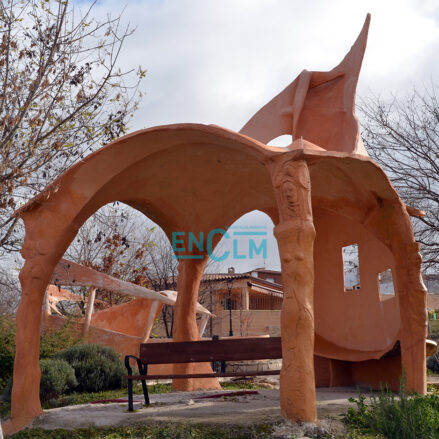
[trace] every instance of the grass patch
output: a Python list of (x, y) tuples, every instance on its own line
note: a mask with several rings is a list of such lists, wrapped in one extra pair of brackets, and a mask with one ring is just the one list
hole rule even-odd
[(9, 416), (11, 407), (10, 403), (2, 400), (0, 400), (0, 414), (1, 418), (5, 418)]
[(236, 426), (236, 427), (208, 425), (192, 425), (161, 423), (138, 426), (114, 428), (96, 428), (72, 430), (56, 430), (50, 431), (39, 429), (34, 429), (24, 430), (16, 434), (11, 436), (11, 438), (18, 439), (35, 439), (39, 438), (52, 439), (116, 439), (121, 438), (144, 439), (256, 439), (269, 438), (274, 426), (267, 424), (244, 427)]
[[(153, 394), (170, 393), (172, 390), (172, 385), (169, 383), (155, 383), (157, 384), (148, 385), (148, 392), (149, 394)], [(137, 387), (134, 387), (134, 392), (143, 394), (141, 384), (139, 383), (138, 382)]]
[(427, 384), (427, 391), (428, 393), (439, 394), (439, 383), (437, 384)]
[(366, 404), (366, 397), (360, 393), (358, 399), (349, 400), (356, 403), (356, 408), (349, 408), (345, 420), (351, 429), (351, 434), (368, 434), (372, 437), (380, 437), (392, 439), (431, 439), (439, 437), (439, 395), (433, 395), (424, 396), (416, 395), (410, 396), (406, 390), (405, 385), (401, 383), (400, 390), (397, 395), (387, 390), (383, 390), (377, 394), (371, 394), (370, 403)]
[(355, 428), (354, 428), (349, 431), (349, 432), (347, 436), (343, 437), (343, 439), (385, 439), (385, 438), (382, 434), (365, 433)]
[[(60, 397), (56, 399), (52, 399), (42, 403), (43, 409), (47, 409), (67, 406), (72, 405), (86, 404), (98, 400), (128, 398), (127, 389), (119, 389), (96, 392), (84, 393), (74, 392)], [(150, 394), (168, 393), (172, 391), (171, 384), (157, 383), (148, 386), (149, 395)], [(10, 403), (2, 400), (0, 400), (0, 416), (4, 419), (10, 415)], [(140, 383), (136, 383), (134, 386), (134, 394), (139, 395), (143, 395), (142, 388)]]
[[(46, 409), (73, 405), (86, 404), (94, 401), (101, 400), (120, 399), (118, 398), (128, 399), (127, 389), (114, 389), (116, 390), (111, 390), (96, 392), (81, 393), (75, 392), (62, 396), (59, 398), (50, 400), (42, 404), (43, 408)], [(147, 386), (149, 394), (167, 393), (171, 392), (171, 384), (164, 384), (160, 383)], [(143, 395), (142, 388), (140, 383), (136, 383), (133, 390), (135, 395)]]
[(220, 383), (223, 390), (245, 390), (262, 389), (266, 389), (267, 387), (263, 385), (259, 385), (252, 382), (232, 382), (228, 381), (230, 382), (222, 382)]
[(126, 389), (118, 389), (112, 390), (98, 392), (82, 393), (73, 392), (72, 394), (64, 395), (56, 399), (52, 399), (48, 401), (42, 403), (43, 409), (47, 409), (72, 405), (86, 404), (94, 401), (108, 399), (116, 399), (125, 397), (126, 399), (127, 394)]

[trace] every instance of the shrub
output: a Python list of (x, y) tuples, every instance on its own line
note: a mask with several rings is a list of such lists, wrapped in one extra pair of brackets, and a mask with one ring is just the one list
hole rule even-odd
[(57, 398), (67, 391), (72, 389), (78, 385), (75, 375), (75, 371), (66, 361), (59, 359), (43, 359), (39, 361), (42, 374), (40, 384), (40, 398), (43, 402), (53, 398)]
[(436, 358), (435, 355), (434, 355), (427, 358), (427, 368), (433, 372), (438, 373), (439, 373), (439, 363)]
[[(60, 397), (64, 393), (72, 389), (77, 386), (77, 382), (74, 369), (65, 361), (60, 359), (42, 359), (40, 362), (41, 375), (40, 388), (40, 397), (41, 401), (47, 401), (51, 399)], [(10, 402), (11, 398), (12, 383), (12, 379), (10, 379), (4, 392), (3, 399)]]
[(79, 337), (75, 334), (71, 325), (71, 322), (68, 320), (60, 330), (54, 331), (52, 330), (45, 333), (40, 337), (40, 358), (50, 358), (54, 356), (57, 352), (64, 350), (76, 344), (80, 341)]
[(401, 383), (399, 394), (397, 395), (387, 390), (383, 390), (378, 394), (373, 394), (370, 399), (370, 404), (365, 404), (366, 397), (360, 394), (358, 400), (352, 399), (349, 400), (356, 403), (357, 409), (350, 408), (345, 418), (346, 422), (352, 426), (365, 432), (383, 434), (386, 438), (397, 439), (426, 439), (439, 437), (439, 397), (436, 395), (420, 396), (420, 395), (409, 396), (404, 385)]
[[(6, 389), (8, 382), (12, 376), (15, 353), (15, 335), (16, 329), (13, 317), (5, 314), (0, 314), (0, 392)], [(50, 358), (57, 352), (67, 348), (79, 342), (78, 337), (73, 333), (70, 326), (70, 322), (67, 322), (61, 330), (48, 332), (40, 337), (40, 358)]]
[(55, 357), (66, 361), (74, 368), (76, 377), (79, 383), (77, 389), (79, 391), (95, 392), (100, 391), (121, 388), (125, 372), (124, 367), (119, 355), (111, 348), (98, 345), (81, 344), (73, 346), (63, 351), (57, 353)]
[(5, 315), (1, 315), (0, 318), (0, 389), (3, 389), (12, 375), (15, 352), (15, 326), (12, 317)]

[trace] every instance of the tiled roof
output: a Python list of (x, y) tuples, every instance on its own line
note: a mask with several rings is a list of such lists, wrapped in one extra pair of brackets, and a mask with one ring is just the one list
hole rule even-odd
[[(210, 273), (204, 274), (202, 278), (202, 282), (220, 282), (229, 280), (244, 279), (248, 279), (248, 283), (252, 285), (257, 285), (263, 288), (268, 289), (274, 291), (282, 292), (283, 288), (282, 285), (257, 277), (251, 275), (255, 270), (251, 270), (253, 271), (242, 273)], [(278, 273), (277, 271), (271, 271), (274, 273)]]
[(232, 279), (241, 279), (245, 278), (250, 277), (250, 272), (245, 272), (247, 273), (218, 273), (204, 274), (202, 278), (202, 281), (222, 281)]
[(250, 271), (253, 272), (260, 272), (265, 273), (280, 274), (280, 271), (276, 270), (272, 270), (263, 268), (258, 268)]

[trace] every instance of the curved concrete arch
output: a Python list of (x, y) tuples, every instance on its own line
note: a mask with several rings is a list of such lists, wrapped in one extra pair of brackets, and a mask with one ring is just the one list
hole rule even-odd
[[(17, 316), (17, 360), (15, 364), (12, 411), (18, 425), (25, 425), (41, 412), (39, 397), (38, 338), (40, 323), (39, 311), (29, 317), (29, 310), (41, 309), (44, 292), (54, 267), (63, 254), (85, 220), (103, 205), (116, 200), (124, 201), (145, 213), (152, 212), (151, 218), (161, 225), (168, 235), (174, 230), (186, 230), (192, 225), (183, 215), (189, 206), (174, 186), (160, 195), (165, 198), (174, 198), (174, 204), (180, 208), (167, 218), (167, 203), (159, 209), (150, 209), (148, 204), (158, 188), (153, 188), (152, 194), (140, 194), (136, 186), (129, 189), (128, 193), (123, 191), (123, 180), (134, 174), (130, 167), (142, 166), (143, 159), (149, 158), (148, 162), (154, 163), (154, 157), (167, 150), (182, 151), (176, 145), (200, 144), (215, 145), (228, 150), (232, 160), (240, 156), (240, 166), (255, 167), (259, 170), (265, 167), (264, 156), (271, 151), (258, 142), (217, 127), (185, 124), (141, 131), (125, 137), (95, 152), (68, 170), (42, 193), (18, 211), (25, 224), (26, 235), (21, 254), (27, 260), (20, 274), (23, 293)], [(206, 259), (199, 261), (181, 261), (179, 268), (180, 275), (178, 288), (181, 293), (176, 308), (176, 314), (192, 315), (194, 291), (198, 291), (199, 280), (203, 272)], [(245, 200), (229, 211), (218, 205), (218, 211), (223, 213), (223, 218), (218, 220), (219, 226), (226, 226), (247, 209)], [(262, 208), (270, 210), (272, 215), (276, 214), (269, 177), (267, 173), (265, 188), (258, 197), (265, 198)], [(176, 339), (194, 338), (197, 333), (195, 317), (184, 327), (176, 329)], [(240, 182), (238, 176), (231, 181), (237, 166), (236, 162), (226, 163), (228, 184)], [(200, 231), (204, 230), (215, 215), (215, 209), (204, 210), (206, 220)], [(188, 175), (186, 169), (180, 174), (181, 179), (197, 178), (195, 165)], [(259, 205), (258, 201), (248, 196), (248, 211)], [(182, 157), (174, 156), (173, 165), (178, 165)], [(216, 199), (215, 186), (212, 192), (205, 195)], [(241, 187), (247, 187), (248, 182), (241, 179)], [(193, 212), (193, 222), (198, 215), (204, 212)], [(208, 148), (206, 156), (211, 156), (211, 148)], [(189, 198), (194, 197), (190, 192), (186, 192)], [(260, 177), (255, 183), (260, 185)], [(255, 175), (260, 174), (253, 169)], [(151, 175), (146, 176), (152, 181)]]
[[(26, 362), (16, 362), (12, 409), (13, 416), (19, 414), (23, 426), (41, 411), (38, 395), (38, 335), (40, 324), (40, 312), (29, 319), (29, 309), (41, 309), (44, 292), (54, 267), (86, 219), (102, 206), (116, 200), (126, 203), (139, 210), (159, 224), (170, 238), (173, 231), (207, 232), (213, 228), (226, 228), (245, 213), (257, 209), (269, 215), (275, 224), (279, 223), (278, 206), (272, 185), (273, 163), (280, 157), (309, 164), (313, 207), (327, 209), (350, 218), (368, 228), (388, 247), (392, 248), (390, 228), (386, 227), (386, 206), (402, 205), (398, 195), (381, 169), (367, 157), (337, 152), (319, 151), (306, 142), (301, 142), (302, 149), (292, 146), (289, 151), (264, 145), (245, 136), (217, 127), (189, 124), (182, 124), (140, 131), (125, 137), (92, 154), (67, 171), (41, 194), (17, 212), (25, 222), (26, 236), (22, 251), (26, 262), (20, 275), (23, 288), (23, 295), (16, 321), (26, 321), (26, 326), (20, 326), (17, 335), (17, 358), (23, 358), (29, 355), (28, 347), (32, 346), (30, 357)], [(200, 260), (185, 260), (180, 262), (178, 283), (179, 297), (176, 309), (176, 340), (196, 339), (198, 335), (195, 319), (195, 305), (199, 284), (207, 258)], [(187, 390), (193, 387), (190, 383), (180, 383), (180, 389)], [(320, 351), (319, 340), (324, 334), (317, 339), (316, 354)], [(359, 350), (373, 351), (366, 346)]]

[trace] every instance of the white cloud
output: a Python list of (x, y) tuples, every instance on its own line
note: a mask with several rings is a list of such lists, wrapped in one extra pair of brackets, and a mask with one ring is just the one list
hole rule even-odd
[[(170, 1), (145, 0), (141, 1), (128, 1), (123, 18), (138, 28), (135, 35), (128, 40), (120, 62), (127, 67), (140, 64), (149, 70), (145, 86), (147, 92), (141, 110), (135, 117), (134, 128), (177, 122), (189, 122), (214, 123), (238, 130), (257, 109), (295, 78), (302, 69), (327, 70), (336, 65), (350, 48), (360, 30), (367, 12), (373, 13), (368, 44), (358, 91), (365, 95), (369, 89), (378, 92), (406, 88), (414, 83), (437, 76), (439, 67), (431, 55), (439, 46), (439, 9), (436, 1), (394, 0), (351, 1), (247, 0), (188, 0)], [(115, 13), (122, 8), (117, 0), (102, 0), (95, 9), (97, 14)]]
[[(439, 71), (437, 56), (439, 52), (439, 9), (437, 0), (341, 0), (337, 1), (299, 0), (141, 0), (128, 2), (123, 17), (138, 29), (127, 42), (120, 62), (126, 67), (135, 67), (140, 64), (148, 70), (145, 86), (146, 92), (143, 103), (133, 122), (133, 129), (178, 122), (214, 123), (238, 131), (252, 114), (294, 79), (302, 69), (315, 70), (328, 70), (338, 64), (352, 45), (361, 29), (367, 12), (373, 13), (368, 44), (359, 83), (359, 95), (408, 89), (414, 85), (437, 79)], [(122, 9), (118, 0), (101, 0), (95, 10), (97, 14), (116, 13)]]

